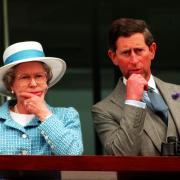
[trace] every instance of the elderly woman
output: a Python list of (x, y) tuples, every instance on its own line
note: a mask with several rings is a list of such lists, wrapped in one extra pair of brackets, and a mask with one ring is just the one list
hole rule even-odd
[(15, 99), (5, 102), (0, 108), (0, 154), (45, 155), (78, 155), (82, 154), (83, 150), (80, 122), (78, 112), (73, 108), (52, 107), (46, 103), (45, 98), (48, 88), (52, 86), (60, 80), (64, 73), (66, 68), (65, 62), (59, 58), (45, 57), (41, 44), (37, 42), (32, 41), (28, 42), (22, 42), (11, 45), (5, 51), (3, 56), (4, 66), (0, 68), (0, 93), (3, 95), (16, 97)]
[[(0, 91), (1, 95), (10, 96), (14, 97), (13, 99), (6, 102), (0, 107), (0, 154), (17, 155), (78, 155), (82, 154), (83, 150), (81, 131), (79, 116), (78, 112), (74, 108), (70, 107), (68, 108), (52, 107), (47, 104), (44, 99), (48, 89), (60, 80), (64, 73), (66, 68), (65, 62), (59, 58), (45, 57), (41, 44), (37, 42), (33, 42), (21, 42), (12, 45), (6, 49), (3, 56), (4, 64), (0, 69)], [(60, 175), (58, 171), (52, 172), (20, 172), (14, 171), (9, 172), (0, 171), (0, 179), (23, 179), (35, 178), (50, 179), (59, 179)]]

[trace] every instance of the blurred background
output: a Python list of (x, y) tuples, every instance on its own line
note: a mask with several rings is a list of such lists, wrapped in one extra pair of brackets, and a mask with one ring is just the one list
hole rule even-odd
[(92, 105), (106, 96), (112, 91), (118, 78), (120, 73), (112, 64), (107, 55), (107, 34), (109, 26), (114, 19), (122, 17), (127, 17), (140, 18), (146, 20), (151, 27), (155, 39), (158, 45), (157, 53), (152, 65), (153, 69), (153, 74), (167, 81), (180, 84), (180, 56), (179, 52), (180, 46), (180, 6), (177, 0), (155, 0), (148, 1), (142, 0), (85, 0), (0, 0), (0, 61), (2, 66), (2, 57), (4, 49), (10, 44), (22, 41), (39, 41), (43, 45), (46, 56), (63, 58), (67, 64), (67, 72), (60, 82), (51, 88), (47, 96), (48, 103), (54, 106), (73, 106), (79, 111), (83, 135), (84, 147), (84, 155), (102, 154), (103, 150), (94, 130), (93, 123), (90, 110)]

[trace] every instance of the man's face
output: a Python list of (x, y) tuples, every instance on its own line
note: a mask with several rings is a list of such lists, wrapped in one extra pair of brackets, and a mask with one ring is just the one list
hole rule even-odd
[(113, 63), (119, 67), (123, 75), (124, 76), (128, 79), (131, 74), (141, 74), (148, 81), (151, 73), (150, 65), (151, 67), (151, 60), (153, 60), (155, 55), (156, 48), (156, 44), (154, 43), (149, 47), (147, 46), (145, 42), (144, 35), (141, 33), (136, 33), (128, 37), (119, 37), (116, 42), (116, 51), (109, 50), (108, 53)]

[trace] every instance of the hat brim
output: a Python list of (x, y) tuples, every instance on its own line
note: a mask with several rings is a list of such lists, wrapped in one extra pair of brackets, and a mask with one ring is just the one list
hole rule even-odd
[(63, 76), (66, 70), (66, 64), (63, 60), (59, 58), (49, 57), (39, 57), (37, 58), (30, 58), (25, 60), (21, 60), (14, 62), (10, 64), (4, 65), (4, 66), (0, 68), (0, 94), (4, 96), (12, 96), (12, 94), (8, 91), (4, 85), (3, 78), (5, 74), (6, 74), (9, 69), (18, 64), (28, 62), (35, 61), (42, 62), (46, 64), (51, 68), (52, 74), (52, 78), (49, 83), (48, 86), (49, 88), (56, 84)]

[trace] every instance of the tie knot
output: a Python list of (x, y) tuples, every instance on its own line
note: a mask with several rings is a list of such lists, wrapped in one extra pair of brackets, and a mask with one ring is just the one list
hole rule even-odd
[(158, 93), (158, 90), (149, 86), (148, 87), (148, 92), (153, 92)]
[(158, 110), (161, 111), (169, 109), (168, 108), (165, 103), (163, 99), (160, 94), (156, 93), (154, 90), (150, 89), (149, 91), (148, 89), (148, 95), (151, 102), (154, 108), (154, 109), (158, 111)]

